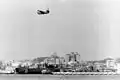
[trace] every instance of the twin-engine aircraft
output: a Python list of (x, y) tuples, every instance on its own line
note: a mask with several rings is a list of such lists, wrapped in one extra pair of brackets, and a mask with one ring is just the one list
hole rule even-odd
[(49, 8), (45, 11), (41, 10), (37, 10), (37, 14), (40, 15), (49, 14), (50, 13)]

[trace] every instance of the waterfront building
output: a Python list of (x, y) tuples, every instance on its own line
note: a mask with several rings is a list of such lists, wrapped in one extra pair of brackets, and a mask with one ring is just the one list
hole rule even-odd
[(65, 62), (65, 61), (64, 57), (60, 57), (60, 64), (64, 64)]
[(120, 62), (116, 62), (116, 66), (115, 67), (117, 68), (114, 68), (118, 71), (116, 72), (120, 74)]
[(70, 56), (71, 54), (71, 61), (74, 61), (72, 62), (76, 61), (76, 56), (75, 52), (71, 52)]
[(80, 54), (77, 52), (71, 52), (70, 54), (66, 54), (65, 57), (65, 62), (67, 63), (71, 61), (76, 62), (74, 61), (79, 62), (80, 62)]
[(105, 60), (100, 60), (96, 61), (93, 61), (93, 63), (95, 70), (102, 72), (106, 69), (106, 64)]
[(95, 61), (94, 66), (95, 71), (101, 71), (102, 72), (104, 68), (104, 63), (100, 62), (96, 62)]
[(79, 52), (71, 52), (70, 54), (66, 54), (66, 58), (65, 56), (67, 62), (72, 61), (76, 61), (80, 62), (80, 54), (77, 53)]
[(71, 55), (70, 54), (66, 54), (65, 57), (65, 62), (68, 63), (71, 59)]
[(116, 63), (115, 65), (115, 61), (116, 60), (112, 59), (108, 58), (110, 59), (106, 59), (106, 67), (109, 69), (115, 69)]
[(59, 65), (60, 63), (60, 59), (58, 58), (55, 59), (55, 64)]
[(79, 62), (80, 62), (80, 55), (77, 51), (76, 53), (76, 61)]
[(47, 58), (42, 62), (40, 63), (42, 64), (46, 63), (47, 65), (48, 61), (48, 58)]

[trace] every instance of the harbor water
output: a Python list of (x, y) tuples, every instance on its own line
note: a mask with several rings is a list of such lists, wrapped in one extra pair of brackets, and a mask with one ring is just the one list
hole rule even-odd
[(17, 74), (1, 74), (0, 76), (0, 80), (120, 80), (120, 75), (42, 75), (36, 74), (38, 75), (34, 74), (35, 75), (31, 74), (25, 74), (27, 75), (23, 74), (25, 75), (21, 74), (23, 75)]

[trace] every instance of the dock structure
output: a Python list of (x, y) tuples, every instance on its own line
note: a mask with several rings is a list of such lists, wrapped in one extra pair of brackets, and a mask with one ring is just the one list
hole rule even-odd
[(120, 75), (119, 73), (113, 72), (53, 72), (53, 75)]

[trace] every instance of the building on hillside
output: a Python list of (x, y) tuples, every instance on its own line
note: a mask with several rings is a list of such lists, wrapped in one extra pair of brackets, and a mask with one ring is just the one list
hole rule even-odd
[(55, 65), (53, 64), (59, 65), (60, 63), (60, 58), (58, 57), (54, 58), (56, 57), (49, 57), (45, 59), (44, 62), (44, 63), (48, 64), (52, 64)]
[(16, 62), (13, 62), (11, 66), (15, 68), (16, 68), (22, 63), (18, 61), (14, 61)]

